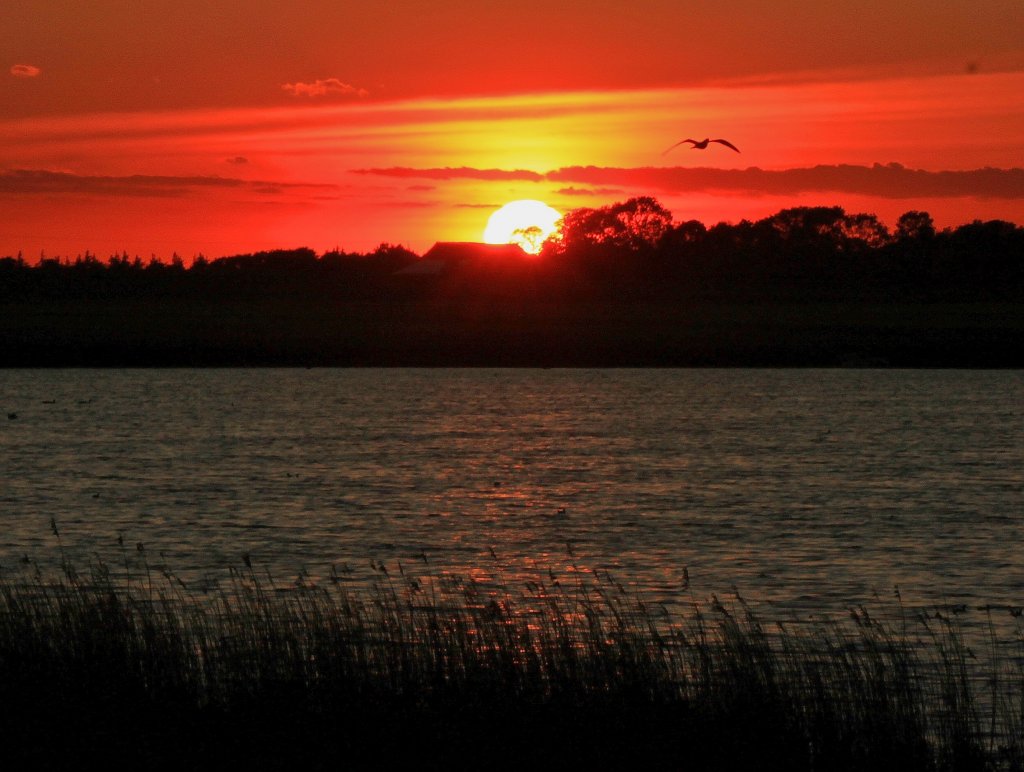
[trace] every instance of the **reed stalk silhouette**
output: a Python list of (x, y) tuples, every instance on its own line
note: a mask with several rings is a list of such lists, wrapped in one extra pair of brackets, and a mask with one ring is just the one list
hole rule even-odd
[(803, 770), (1024, 770), (1024, 678), (1011, 661), (975, 662), (953, 615), (899, 613), (894, 621), (883, 621), (857, 607), (848, 620), (801, 625), (762, 622), (741, 596), (691, 602), (690, 612), (674, 617), (606, 574), (577, 572), (498, 590), (438, 572), (424, 562), (424, 574), (374, 561), (374, 583), (352, 587), (337, 569), (319, 584), (304, 575), (283, 587), (246, 557), (213, 594), (194, 591), (165, 567), (151, 567), (140, 544), (134, 560), (143, 564), (116, 574), (98, 560), (76, 571), (61, 552), (61, 571), (50, 577), (40, 570), (0, 576), (0, 754), (11, 760), (55, 767), (91, 756), (189, 768), (346, 764), (354, 768), (409, 763), (428, 768), (514, 768), (529, 762), (546, 767)]

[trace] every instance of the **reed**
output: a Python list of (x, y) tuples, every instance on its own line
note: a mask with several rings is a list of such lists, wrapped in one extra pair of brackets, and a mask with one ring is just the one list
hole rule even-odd
[(693, 601), (689, 613), (672, 616), (604, 573), (526, 583), (522, 588), (493, 590), (445, 574), (413, 575), (403, 567), (374, 563), (376, 582), (351, 588), (337, 571), (320, 584), (303, 577), (285, 588), (245, 560), (212, 595), (193, 592), (170, 571), (149, 569), (140, 545), (141, 566), (114, 572), (99, 561), (77, 571), (66, 561), (55, 577), (38, 572), (0, 578), (0, 756), (35, 768), (80, 765), (86, 757), (180, 768), (414, 765), (427, 768), (523, 767), (805, 770), (1024, 770), (1024, 678), (1007, 658), (976, 663), (953, 617), (903, 613), (886, 622), (856, 608), (849, 619), (801, 626), (763, 623), (742, 599)]

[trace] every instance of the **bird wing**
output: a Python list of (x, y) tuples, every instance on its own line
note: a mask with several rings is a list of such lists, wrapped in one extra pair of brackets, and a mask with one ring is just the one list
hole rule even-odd
[(724, 139), (713, 139), (710, 141), (722, 144), (739, 153), (739, 149), (734, 145), (728, 141)]
[(662, 155), (666, 155), (672, 150), (682, 144), (691, 143), (695, 145), (700, 144), (696, 141), (688, 138), (680, 141), (674, 144), (664, 151), (663, 151)]

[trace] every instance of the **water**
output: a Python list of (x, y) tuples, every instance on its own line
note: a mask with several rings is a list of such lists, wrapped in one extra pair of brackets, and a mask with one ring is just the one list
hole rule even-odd
[(841, 614), (852, 604), (890, 602), (896, 586), (910, 604), (1024, 604), (1024, 562), (1019, 559), (1024, 533), (1024, 373), (1015, 371), (723, 370), (396, 370), (0, 370), (0, 410), (17, 415), (0, 422), (0, 568), (16, 570), (25, 554), (44, 567), (57, 565), (58, 545), (48, 525), (55, 518), (63, 545), (79, 562), (96, 555), (117, 566), (119, 533), (130, 551), (142, 543), (148, 560), (194, 583), (211, 581), (248, 557), (284, 580), (305, 571), (316, 580), (338, 565), (354, 583), (372, 577), (371, 559), (417, 571), (447, 571), (512, 584), (537, 573), (606, 570), (670, 605), (737, 588), (751, 601), (782, 615)]

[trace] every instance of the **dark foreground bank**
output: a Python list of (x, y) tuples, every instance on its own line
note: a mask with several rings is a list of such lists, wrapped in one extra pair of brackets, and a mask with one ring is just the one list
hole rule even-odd
[(5, 580), (0, 589), (0, 754), (19, 768), (78, 767), (90, 760), (152, 768), (313, 768), (541, 769), (836, 770), (975, 770), (1024, 768), (1021, 673), (1002, 661), (979, 664), (942, 613), (882, 624), (860, 609), (847, 622), (804, 629), (762, 625), (739, 601), (695, 603), (688, 618), (672, 620), (605, 575), (493, 593), (443, 575), (413, 577), (403, 566), (377, 566), (379, 581), (372, 590), (347, 590), (342, 574), (317, 587), (301, 581), (281, 588), (247, 567), (218, 595), (195, 597), (170, 573), (153, 567), (113, 578), (103, 565), (81, 574), (68, 568), (59, 580)]
[(654, 297), (630, 299), (501, 296), (462, 292), (449, 296), (378, 300), (232, 299), (74, 299), (0, 303), (0, 367), (299, 366), (758, 367), (895, 367), (1024, 368), (1024, 314), (1015, 302), (956, 302), (736, 301), (678, 300)]

